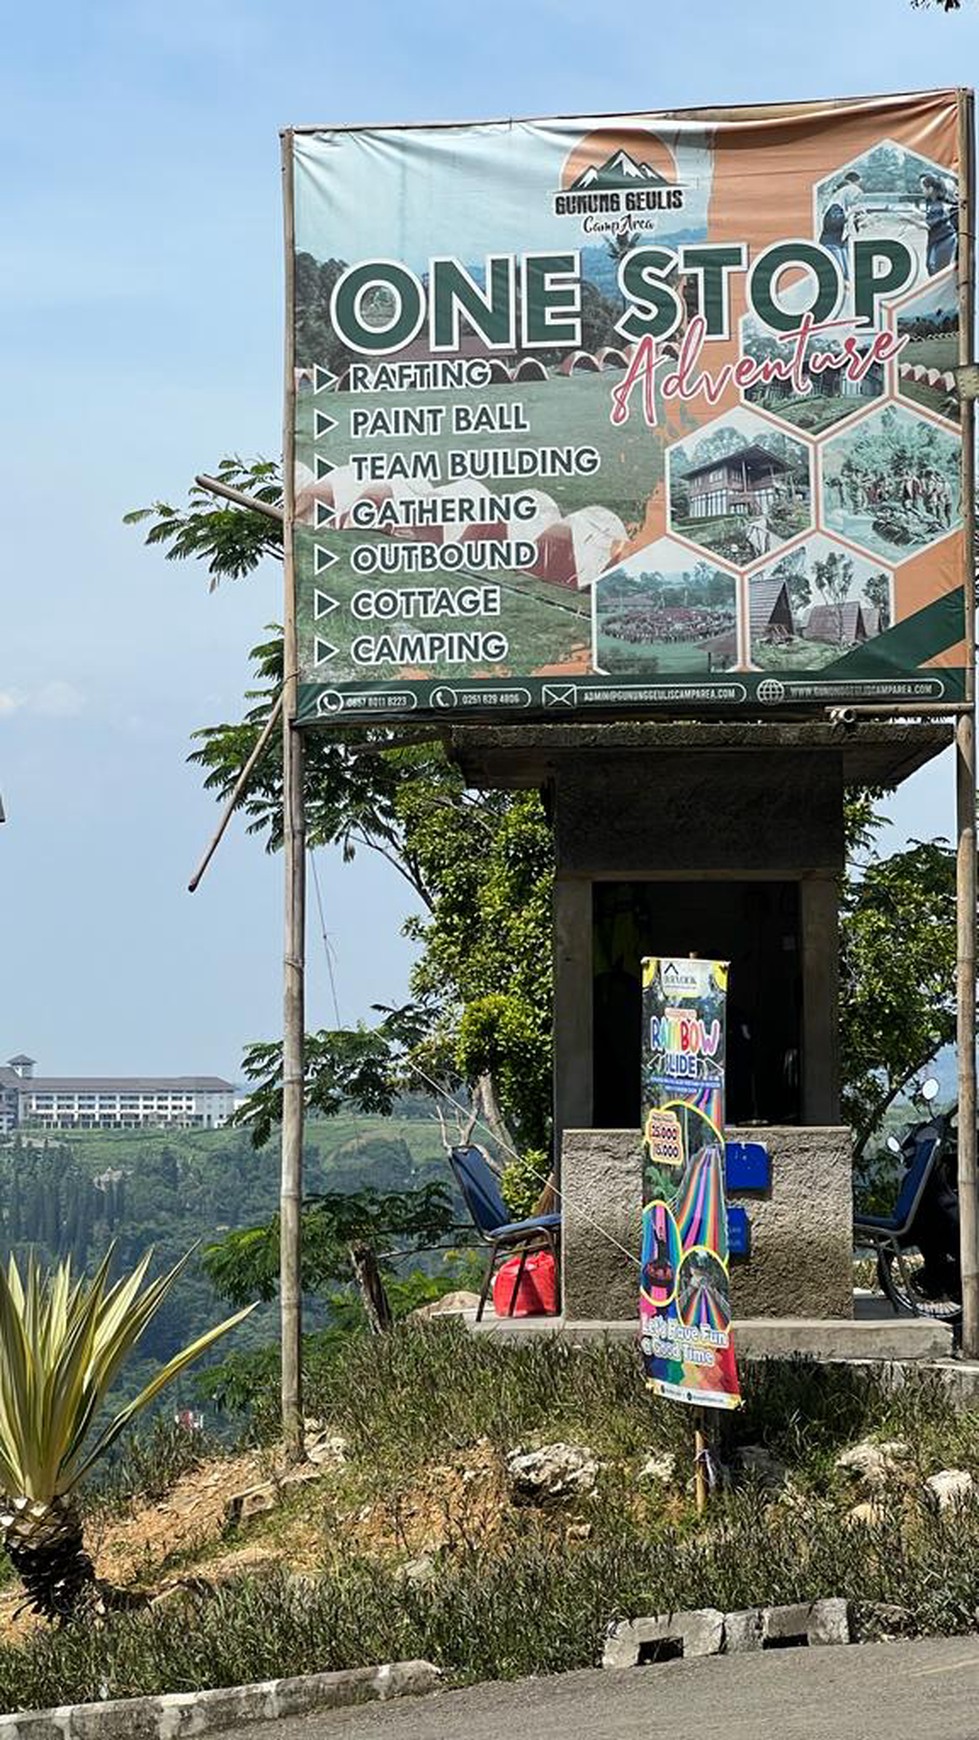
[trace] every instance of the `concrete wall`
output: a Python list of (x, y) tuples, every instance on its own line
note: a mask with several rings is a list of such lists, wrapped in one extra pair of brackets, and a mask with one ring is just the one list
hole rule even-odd
[[(765, 1142), (771, 1158), (772, 1183), (766, 1192), (732, 1193), (730, 1201), (745, 1204), (751, 1224), (751, 1257), (731, 1264), (732, 1305), (735, 1317), (850, 1317), (852, 1313), (852, 1213), (851, 1138), (849, 1129), (836, 1127), (769, 1127), (727, 1131), (729, 1138)], [(642, 1156), (638, 1131), (565, 1129), (562, 1142), (561, 1183), (563, 1198), (563, 1310), (566, 1320), (628, 1320), (638, 1316), (638, 1267), (641, 1239)]]

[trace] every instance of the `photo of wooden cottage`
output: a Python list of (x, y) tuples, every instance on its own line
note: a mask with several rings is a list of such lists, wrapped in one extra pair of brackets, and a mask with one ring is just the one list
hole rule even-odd
[(692, 468), (685, 473), (683, 480), (689, 488), (689, 515), (692, 520), (732, 515), (766, 514), (781, 497), (792, 497), (792, 473), (788, 463), (758, 443), (750, 443), (722, 457)]

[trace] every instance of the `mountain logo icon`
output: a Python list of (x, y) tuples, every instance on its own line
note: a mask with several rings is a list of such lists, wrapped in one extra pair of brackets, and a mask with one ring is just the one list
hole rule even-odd
[(666, 187), (670, 185), (667, 178), (649, 164), (636, 160), (626, 149), (619, 149), (599, 165), (589, 165), (570, 185), (569, 191), (575, 192), (633, 188), (644, 185)]
[(553, 196), (554, 216), (579, 219), (584, 230), (628, 235), (656, 229), (665, 215), (683, 211), (686, 191), (679, 178), (676, 158), (665, 140), (643, 129), (607, 129), (581, 137), (565, 160), (560, 178), (560, 191)]

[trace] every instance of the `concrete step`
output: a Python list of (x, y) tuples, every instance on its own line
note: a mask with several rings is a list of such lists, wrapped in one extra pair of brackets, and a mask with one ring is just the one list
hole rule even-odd
[[(885, 1361), (934, 1361), (950, 1357), (953, 1339), (951, 1327), (925, 1318), (888, 1316), (847, 1319), (787, 1318), (734, 1319), (733, 1329), (736, 1352), (740, 1359), (801, 1356), (820, 1360)], [(498, 1318), (488, 1310), (478, 1325), (472, 1312), (463, 1314), (474, 1333), (489, 1334), (518, 1341), (533, 1336), (556, 1335), (575, 1344), (606, 1338), (628, 1342), (638, 1335), (638, 1321), (565, 1320), (561, 1317)]]

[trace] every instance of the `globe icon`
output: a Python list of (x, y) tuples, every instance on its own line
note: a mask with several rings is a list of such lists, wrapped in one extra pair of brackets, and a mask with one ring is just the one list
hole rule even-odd
[(759, 684), (756, 692), (758, 700), (765, 704), (778, 704), (784, 700), (786, 693), (784, 685), (776, 678), (765, 678)]

